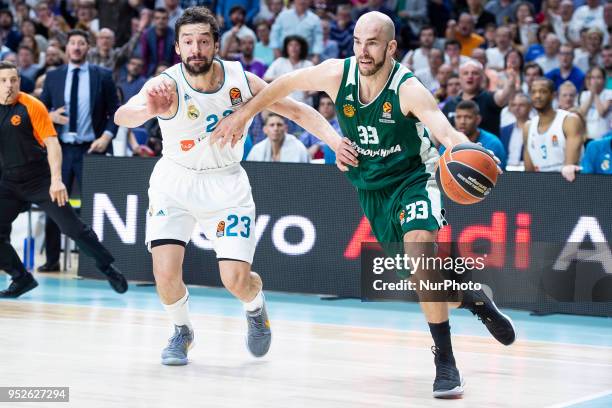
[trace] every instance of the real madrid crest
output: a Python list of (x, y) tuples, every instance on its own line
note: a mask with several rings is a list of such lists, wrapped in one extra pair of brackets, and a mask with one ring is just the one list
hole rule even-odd
[(348, 104), (344, 104), (346, 105), (343, 105), (343, 112), (345, 116), (350, 118), (354, 116), (355, 114), (355, 109), (352, 105)]
[(194, 120), (198, 118), (200, 114), (199, 110), (198, 110), (194, 104), (189, 104), (187, 110), (187, 115), (189, 119)]
[(187, 115), (189, 119), (194, 120), (198, 118), (200, 114), (200, 113), (192, 99), (189, 95), (185, 93), (184, 96), (184, 100), (187, 106)]

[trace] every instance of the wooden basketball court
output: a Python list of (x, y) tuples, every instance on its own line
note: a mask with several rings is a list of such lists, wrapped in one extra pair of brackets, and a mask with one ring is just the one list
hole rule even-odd
[[(466, 391), (462, 400), (434, 400), (431, 395), (434, 373), (433, 357), (429, 349), (432, 341), (417, 307), (410, 305), (363, 304), (357, 301), (324, 302), (313, 296), (267, 294), (273, 333), (271, 353), (261, 359), (255, 359), (247, 352), (244, 342), (246, 323), (239, 304), (221, 289), (191, 288), (192, 317), (196, 331), (195, 346), (190, 353), (190, 365), (182, 367), (162, 367), (159, 356), (170, 334), (169, 321), (156, 300), (154, 287), (132, 287), (125, 296), (116, 295), (102, 282), (47, 277), (40, 279), (41, 286), (18, 300), (0, 301), (0, 362), (0, 386), (70, 386), (70, 407), (237, 407), (241, 406), (346, 408), (365, 407), (579, 407), (612, 406), (612, 323), (611, 319), (570, 316), (533, 317), (524, 312), (510, 312), (518, 331), (518, 340), (509, 348), (495, 342), (480, 323), (468, 313), (454, 313), (451, 320), (455, 353), (460, 371), (466, 380)], [(0, 406), (41, 407), (49, 403), (4, 403)]]

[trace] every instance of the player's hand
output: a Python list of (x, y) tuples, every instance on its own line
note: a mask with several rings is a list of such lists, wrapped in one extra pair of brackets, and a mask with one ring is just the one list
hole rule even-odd
[(223, 148), (226, 144), (230, 143), (233, 148), (239, 140), (243, 137), (246, 121), (241, 117), (239, 110), (221, 119), (219, 123), (211, 135), (210, 139), (210, 143), (213, 144), (218, 142), (220, 147)]
[(359, 163), (357, 159), (358, 155), (352, 145), (351, 141), (347, 138), (343, 137), (336, 147), (335, 151), (336, 155), (336, 165), (341, 171), (345, 172), (349, 170), (348, 166), (357, 167)]
[(106, 134), (105, 134), (93, 141), (89, 148), (87, 152), (88, 154), (93, 153), (105, 153), (111, 141), (111, 137), (110, 137)]
[(578, 172), (582, 170), (582, 166), (572, 165), (564, 165), (562, 168), (561, 173), (564, 178), (569, 182), (573, 182), (575, 180), (575, 176), (576, 172)]
[(52, 180), (50, 185), (49, 194), (52, 202), (56, 202), (61, 207), (65, 205), (68, 200), (68, 195), (67, 190), (65, 186), (61, 180)]
[[(503, 171), (499, 165), (501, 164), (501, 161), (495, 154), (492, 150), (488, 149), (485, 148), (485, 149), (489, 154), (495, 161), (497, 164), (497, 170), (498, 174), (503, 174)], [(478, 142), (478, 144), (484, 148), (484, 146), (481, 144), (483, 143)]]
[(65, 107), (61, 107), (57, 109), (49, 112), (49, 115), (53, 123), (61, 125), (65, 125), (69, 123), (69, 119), (68, 117), (64, 115), (65, 111)]
[(161, 78), (156, 83), (149, 87), (145, 94), (146, 98), (146, 110), (148, 114), (156, 116), (162, 115), (171, 109), (175, 93), (175, 88), (174, 83), (169, 79)]

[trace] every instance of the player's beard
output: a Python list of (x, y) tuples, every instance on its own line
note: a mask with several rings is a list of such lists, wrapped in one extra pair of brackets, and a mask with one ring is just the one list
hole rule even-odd
[(362, 70), (361, 66), (358, 64), (359, 71), (360, 75), (365, 76), (371, 76), (377, 73), (384, 65), (387, 58), (387, 51), (385, 48), (385, 53), (382, 59), (378, 62), (376, 62), (372, 57), (373, 63), (373, 65), (371, 69), (366, 70)]
[(202, 59), (204, 61), (198, 66), (190, 65), (190, 61), (195, 58), (187, 58), (186, 60), (182, 60), (183, 65), (189, 74), (194, 75), (206, 74), (211, 69), (213, 62), (213, 58), (209, 59), (203, 55), (202, 57), (198, 57), (198, 59)]

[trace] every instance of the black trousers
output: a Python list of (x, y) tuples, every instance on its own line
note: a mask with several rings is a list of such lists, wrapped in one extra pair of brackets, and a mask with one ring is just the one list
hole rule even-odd
[[(51, 201), (49, 194), (50, 182), (50, 173), (43, 173), (27, 179), (6, 179), (6, 173), (0, 183), (0, 231), (10, 231), (10, 226), (27, 203), (35, 203), (58, 225), (61, 231), (75, 241), (83, 253), (94, 258), (98, 268), (104, 270), (115, 260), (110, 253), (100, 242), (94, 231), (87, 225), (83, 223), (69, 204), (59, 207), (56, 203)], [(27, 272), (14, 249), (10, 244), (10, 240), (0, 239), (0, 269), (4, 269), (15, 279)]]
[[(76, 178), (79, 188), (82, 186), (82, 180), (83, 158), (92, 143), (85, 143), (77, 145), (67, 144), (62, 144), (62, 179), (68, 190), (69, 196), (72, 192), (71, 190)], [(60, 228), (56, 222), (48, 216), (45, 225), (45, 251), (48, 265), (59, 263), (61, 247), (61, 235)]]
[[(1, 256), (0, 261), (0, 269), (5, 270), (13, 279), (20, 277), (26, 270), (23, 264), (17, 255), (16, 257), (9, 253), (8, 257)], [(0, 225), (0, 245), (6, 244), (10, 245), (11, 225)]]

